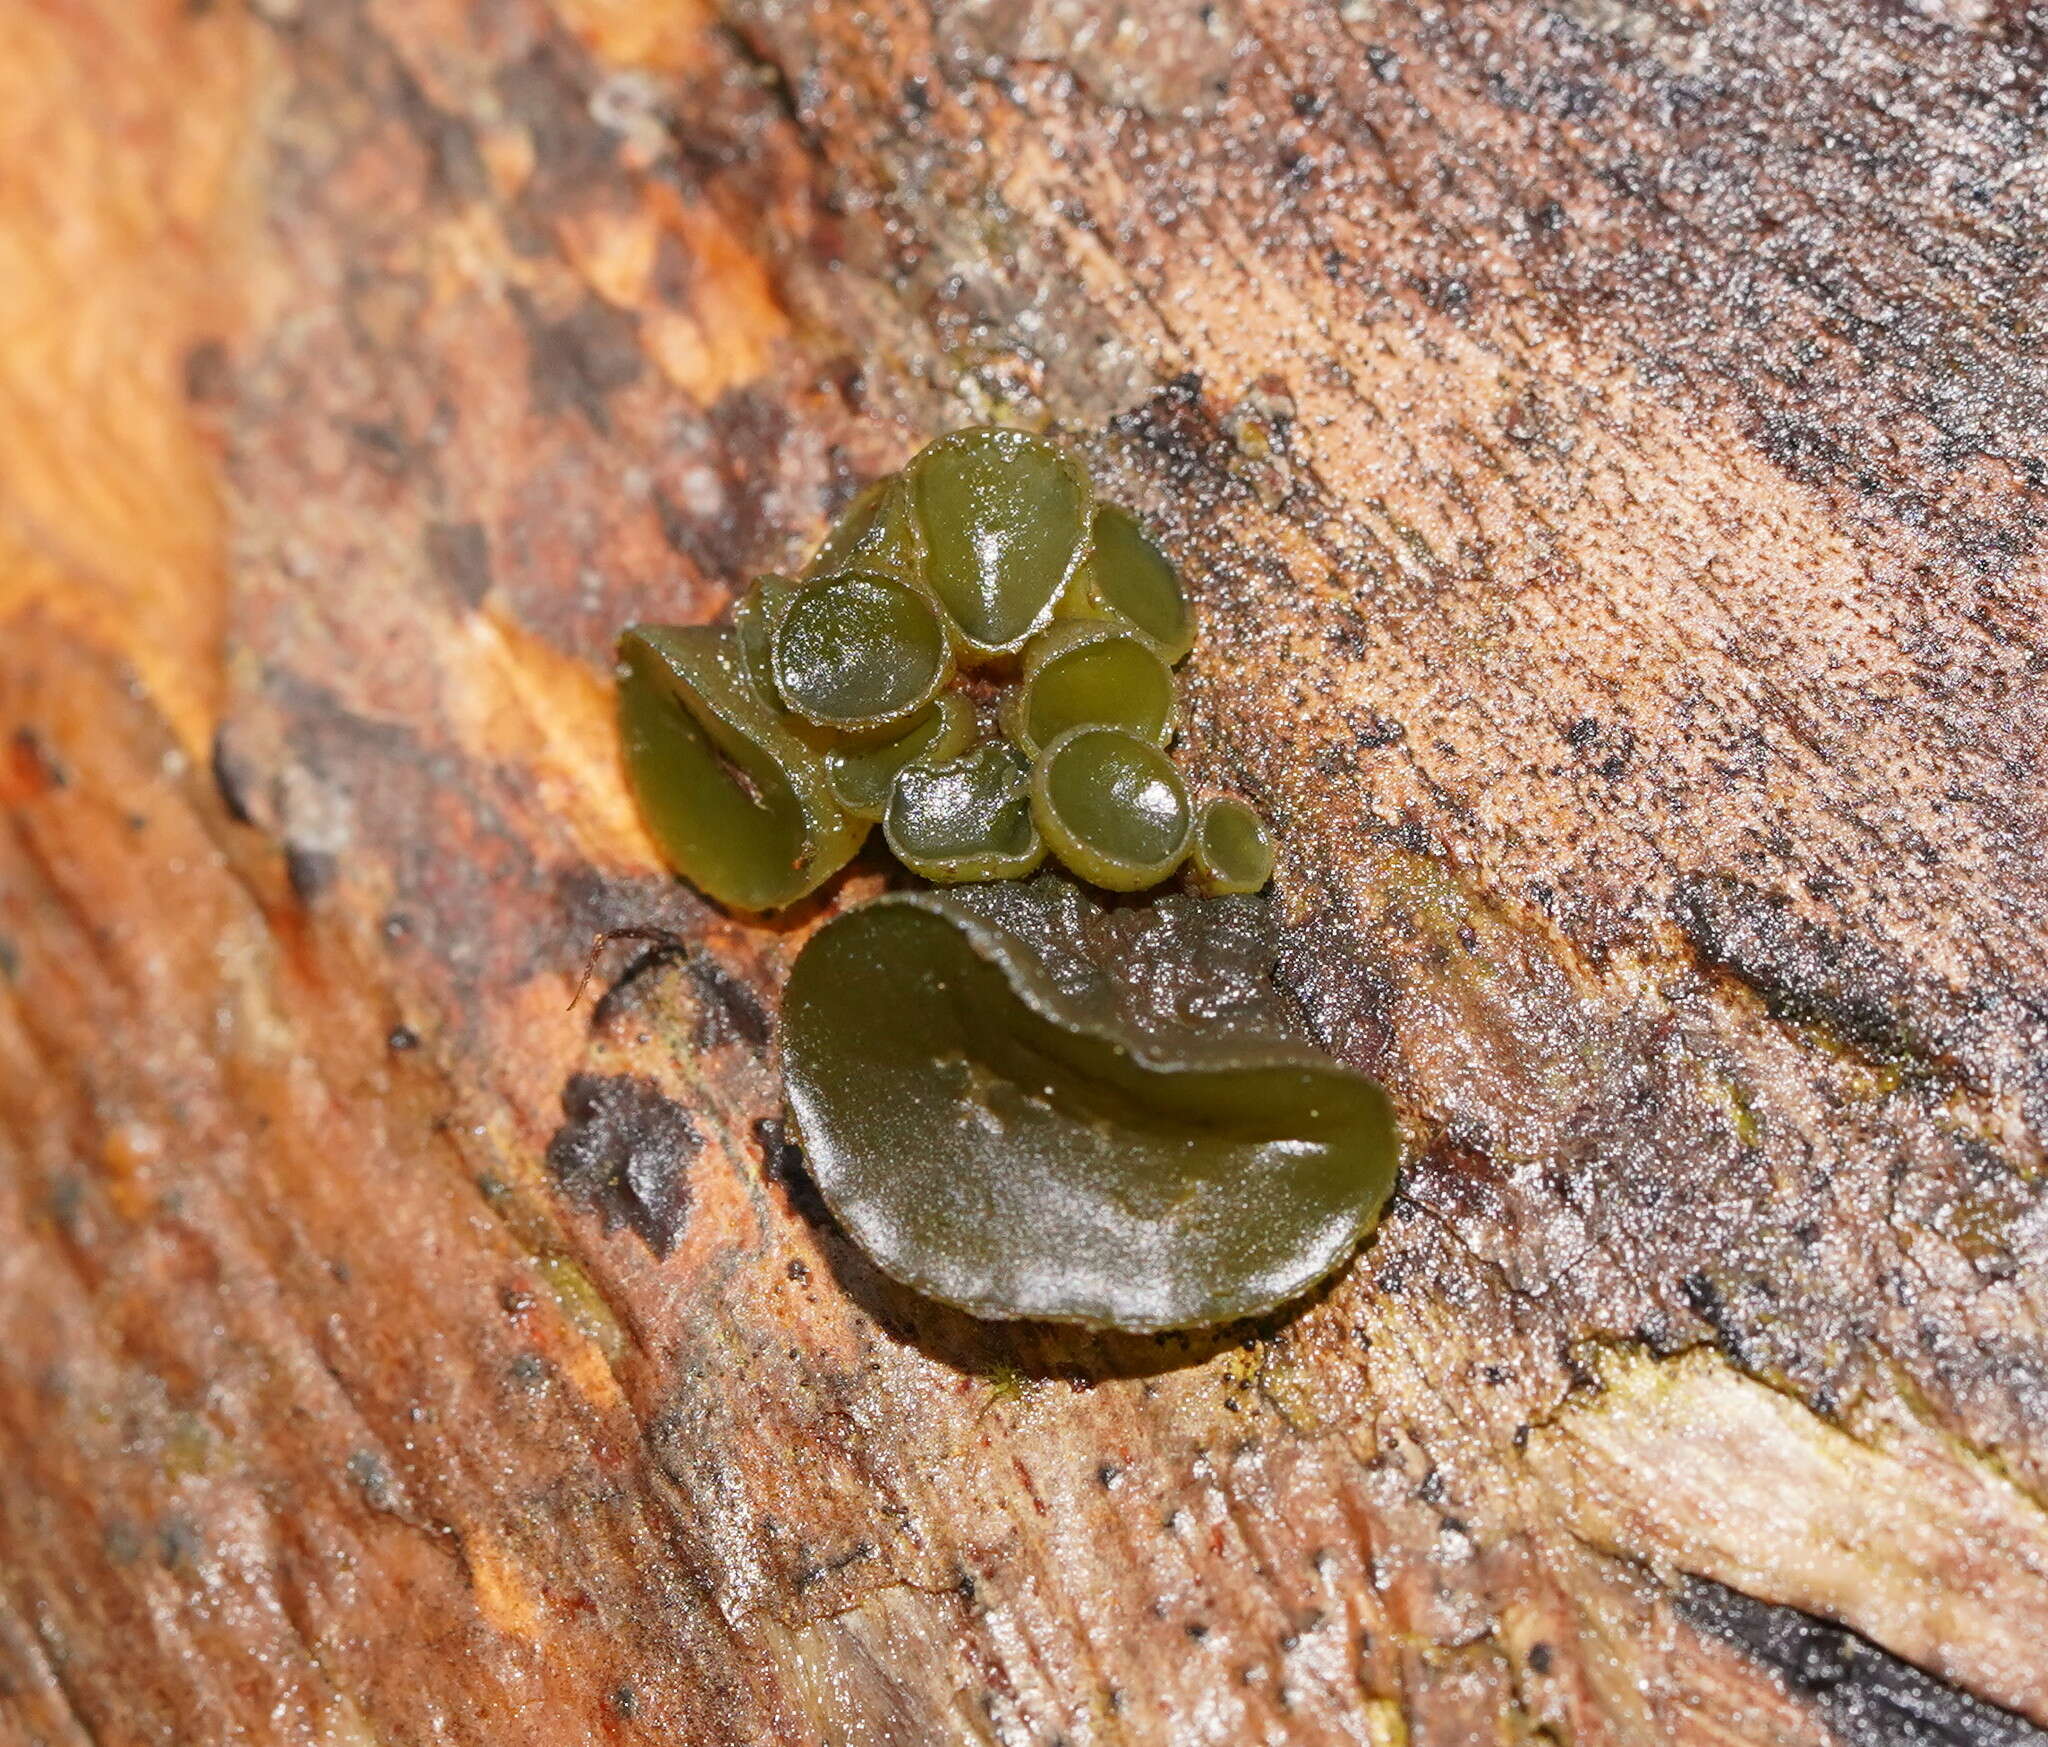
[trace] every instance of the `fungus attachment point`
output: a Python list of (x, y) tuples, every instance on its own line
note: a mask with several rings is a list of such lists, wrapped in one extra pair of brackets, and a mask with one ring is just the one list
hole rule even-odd
[(1110, 623), (1065, 623), (1053, 626), (1030, 646), (1021, 683), (1006, 699), (1005, 723), (1016, 745), (1033, 755), (1067, 730), (1082, 725), (1115, 726), (1161, 747), (1171, 738), (1175, 699), (1173, 675), (1148, 642)]
[[(1139, 1023), (1089, 993), (1087, 971), (1069, 965), (1057, 981), (1024, 938), (950, 894), (904, 892), (840, 916), (815, 933), (791, 971), (783, 1008), (783, 1051), (790, 1107), (814, 1181), (848, 1233), (886, 1274), (980, 1316), (1054, 1319), (1145, 1332), (1227, 1321), (1284, 1304), (1341, 1264), (1374, 1222), (1394, 1180), (1399, 1142), (1386, 1098), (1375, 1083), (1272, 1033), (1227, 1024), (1202, 1030)], [(1201, 967), (1178, 966), (1175, 987)]]
[(1025, 432), (979, 427), (954, 433), (927, 446), (904, 472), (910, 507), (922, 541), (925, 581), (960, 631), (971, 661), (1013, 655), (1046, 623), (1085, 549), (1091, 509), (1091, 492), (1084, 472), (1053, 443)]
[(899, 772), (884, 820), (885, 838), (896, 857), (915, 872), (940, 883), (1019, 878), (1042, 863), (1046, 849), (1026, 793), (1027, 768), (1012, 748), (1000, 743), (986, 743), (946, 763), (910, 763)]
[(848, 813), (874, 823), (884, 818), (898, 775), (914, 761), (937, 765), (952, 759), (968, 748), (974, 733), (973, 711), (962, 696), (951, 692), (944, 694), (905, 731), (893, 738), (874, 745), (852, 744), (832, 747), (825, 756), (826, 775), (835, 799)]
[(932, 701), (951, 677), (953, 664), (949, 635), (934, 602), (902, 581), (852, 572), (811, 583), (792, 595), (776, 620), (770, 638), (772, 675), (777, 694), (790, 711), (819, 726), (864, 734), (902, 725)]
[(1196, 630), (1194, 616), (1174, 567), (1128, 512), (1113, 504), (1101, 504), (1093, 517), (1091, 549), (1062, 602), (1062, 613), (1078, 618), (1105, 618), (1129, 625), (1150, 641), (1168, 665), (1179, 662), (1192, 648)]
[(1192, 808), (1180, 775), (1164, 751), (1120, 729), (1084, 726), (1063, 733), (1040, 754), (1031, 776), (1031, 808), (1042, 834), (1067, 867), (1094, 884), (1113, 891), (1138, 891), (1160, 882), (1179, 865), (1187, 852), (1192, 822)]
[(735, 633), (708, 627), (640, 627), (621, 638), (620, 720), (625, 763), (648, 827), (669, 863), (715, 900), (740, 910), (759, 911), (782, 907), (813, 890), (851, 857), (865, 834), (866, 825), (849, 819), (831, 797), (820, 760), (753, 692)]
[(1190, 854), (1190, 884), (1198, 891), (1212, 895), (1253, 893), (1266, 886), (1272, 875), (1276, 858), (1271, 835), (1257, 811), (1233, 797), (1207, 800), (1198, 816)]

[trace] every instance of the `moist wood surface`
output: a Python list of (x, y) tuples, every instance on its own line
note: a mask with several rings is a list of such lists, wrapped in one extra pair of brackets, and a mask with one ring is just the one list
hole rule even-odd
[[(2024, 4), (1383, 3), (677, 0), (82, 0), (0, 14), (0, 1740), (45, 1743), (1581, 1743), (2035, 1742), (2048, 1722), (2048, 959), (2042, 624), (2048, 593), (2048, 18)], [(831, 1229), (780, 1129), (773, 1012), (805, 928), (888, 877), (870, 861), (785, 927), (738, 926), (662, 875), (622, 787), (609, 715), (609, 642), (628, 620), (707, 620), (752, 573), (795, 564), (857, 489), (941, 429), (987, 417), (1056, 429), (1186, 566), (1207, 630), (1189, 669), (1188, 764), (1278, 822), (1289, 981), (1337, 1054), (1387, 1080), (1415, 1148), (1401, 1194), (1364, 1256), (1299, 1314), (1200, 1338), (1114, 1339), (971, 1323), (889, 1287)], [(610, 949), (592, 1002), (567, 1004), (595, 929), (663, 926), (691, 950)]]

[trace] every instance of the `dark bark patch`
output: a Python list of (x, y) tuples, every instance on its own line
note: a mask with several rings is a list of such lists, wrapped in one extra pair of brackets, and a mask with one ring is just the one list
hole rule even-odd
[(285, 851), (285, 865), (288, 880), (294, 895), (302, 905), (311, 905), (332, 886), (338, 872), (338, 859), (331, 852), (302, 845), (287, 844)]
[(1142, 404), (1112, 419), (1114, 436), (1134, 444), (1181, 496), (1227, 490), (1232, 482), (1220, 456), (1229, 451), (1221, 425), (1205, 400), (1202, 374), (1190, 370), (1170, 379)]
[(183, 358), (182, 388), (187, 402), (200, 407), (222, 407), (231, 403), (235, 392), (234, 372), (227, 349), (219, 339), (205, 339), (188, 349)]
[(766, 1046), (772, 1025), (768, 1013), (755, 991), (703, 952), (692, 954), (687, 962), (689, 974), (703, 1001), (696, 1038), (699, 1048), (709, 1048), (735, 1040), (757, 1053)]
[(216, 730), (211, 744), (210, 769), (216, 791), (227, 814), (235, 824), (253, 825), (252, 791), (257, 775), (234, 747), (229, 728), (224, 725)]
[(522, 197), (533, 217), (543, 222), (557, 210), (573, 206), (590, 191), (609, 192), (620, 136), (593, 116), (590, 102), (591, 70), (581, 49), (564, 38), (552, 37), (540, 41), (526, 58), (502, 70), (496, 81), (496, 91), (507, 115), (526, 130), (534, 146), (535, 176)]
[(22, 726), (14, 731), (8, 748), (8, 760), (12, 781), (8, 786), (22, 797), (35, 797), (67, 787), (69, 779), (63, 766), (41, 736), (32, 727)]
[(1861, 1637), (1792, 1608), (1764, 1602), (1707, 1580), (1688, 1578), (1677, 1603), (1682, 1614), (1699, 1630), (1733, 1643), (1774, 1672), (1795, 1693), (1813, 1702), (1837, 1738), (1867, 1747), (2048, 1747), (2048, 1732), (1911, 1665)]
[(488, 540), (484, 528), (476, 522), (457, 523), (436, 522), (428, 524), (423, 537), (424, 554), (429, 568), (468, 609), (476, 610), (491, 586), (492, 576)]
[(550, 1169), (568, 1197), (600, 1213), (607, 1231), (626, 1224), (659, 1256), (671, 1254), (684, 1226), (691, 1198), (686, 1166), (703, 1144), (687, 1112), (644, 1077), (577, 1074), (567, 1082), (562, 1100), (566, 1121), (549, 1142), (546, 1156)]
[(579, 411), (599, 434), (610, 434), (609, 396), (637, 381), (643, 369), (638, 316), (589, 298), (562, 320), (545, 320), (526, 297), (514, 299), (529, 345), (529, 383), (537, 416), (550, 420), (571, 409)]
[(1837, 1041), (1880, 1062), (1921, 1063), (1936, 1053), (1907, 1010), (1913, 993), (1906, 976), (1869, 943), (1843, 937), (1794, 914), (1784, 897), (1724, 876), (1698, 876), (1681, 881), (1675, 894), (1675, 920), (1702, 960), (1751, 988), (1776, 1020), (1824, 1028)]
[(802, 1149), (790, 1135), (786, 1125), (780, 1118), (761, 1118), (753, 1124), (753, 1135), (760, 1150), (765, 1176), (782, 1189), (793, 1211), (815, 1227), (831, 1227), (831, 1215), (805, 1167)]

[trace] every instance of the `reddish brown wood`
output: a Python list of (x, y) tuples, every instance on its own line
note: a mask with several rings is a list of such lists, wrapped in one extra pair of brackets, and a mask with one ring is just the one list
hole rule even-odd
[[(524, 0), (253, 0), (250, 8), (81, 0), (0, 19), (0, 1741), (9, 1742), (1746, 1742), (2031, 1741), (2048, 1721), (2048, 1365), (2043, 770), (2048, 20), (2030, 6), (1343, 0), (1343, 4)], [(1280, 822), (1291, 979), (1336, 1052), (1387, 1079), (1415, 1139), (1402, 1195), (1362, 1258), (1297, 1316), (1157, 1342), (974, 1324), (892, 1288), (831, 1230), (778, 1126), (775, 991), (806, 926), (736, 924), (661, 874), (620, 782), (609, 719), (608, 644), (629, 619), (708, 619), (748, 575), (795, 562), (852, 492), (937, 430), (987, 416), (1056, 427), (1160, 527), (1203, 602), (1186, 756)], [(671, 928), (694, 955), (611, 948), (597, 1001), (567, 1005), (594, 931)], [(660, 1208), (591, 1187), (635, 1158), (669, 1174)]]

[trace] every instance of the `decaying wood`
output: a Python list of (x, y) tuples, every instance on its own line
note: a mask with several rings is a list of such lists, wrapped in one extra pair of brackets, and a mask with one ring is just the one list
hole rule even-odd
[[(2041, 795), (2048, 484), (2048, 17), (2006, 0), (1843, 3), (1028, 0), (667, 0), (73, 0), (0, 19), (0, 1739), (105, 1742), (2018, 1742), (2048, 1723), (2048, 878)], [(1197, 1339), (1125, 1340), (970, 1323), (878, 1280), (826, 1221), (776, 1120), (775, 990), (806, 925), (738, 926), (661, 875), (622, 788), (608, 718), (608, 642), (630, 619), (708, 619), (747, 575), (792, 563), (857, 487), (939, 429), (986, 416), (1055, 424), (1164, 533), (1201, 595), (1187, 757), (1281, 822), (1291, 981), (1337, 1052), (1389, 1081), (1416, 1142), (1402, 1196), (1364, 1256), (1300, 1314)], [(689, 950), (614, 945), (596, 1004), (566, 1005), (595, 930), (669, 928)]]

